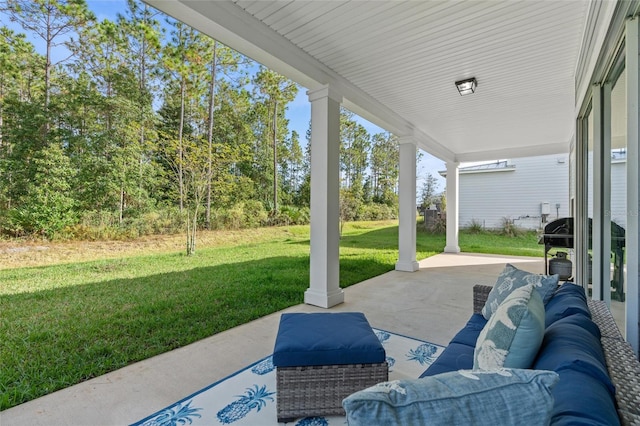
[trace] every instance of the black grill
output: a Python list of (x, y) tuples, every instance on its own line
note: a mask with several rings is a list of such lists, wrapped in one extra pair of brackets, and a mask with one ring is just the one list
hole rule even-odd
[[(545, 248), (545, 273), (549, 273), (547, 256), (550, 248), (574, 248), (574, 221), (572, 217), (568, 217), (555, 220), (547, 224), (544, 228), (544, 233), (539, 240), (539, 244), (544, 244)], [(611, 286), (615, 290), (618, 300), (624, 301), (624, 293), (623, 284), (624, 278), (623, 274), (624, 270), (625, 229), (614, 222), (611, 222), (611, 251), (614, 258), (614, 271)], [(589, 249), (592, 249), (592, 219), (589, 217)]]

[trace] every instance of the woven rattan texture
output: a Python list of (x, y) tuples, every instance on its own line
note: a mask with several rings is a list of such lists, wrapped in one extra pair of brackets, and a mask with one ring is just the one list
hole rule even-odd
[[(602, 335), (601, 341), (609, 375), (616, 389), (616, 401), (621, 424), (625, 425), (640, 426), (640, 364), (631, 347), (623, 338), (605, 302), (588, 300), (588, 304), (593, 320), (599, 327)], [(485, 302), (491, 287), (476, 284), (474, 288), (474, 313), (480, 312)]]
[(481, 313), (482, 309), (485, 304), (489, 294), (492, 288), (491, 286), (479, 285), (475, 285), (473, 291), (474, 298), (473, 299), (473, 313)]
[(605, 302), (601, 301), (588, 300), (588, 304), (593, 320), (599, 327), (603, 338), (611, 338), (620, 340), (624, 340), (622, 335), (609, 310)]
[(377, 364), (361, 364), (291, 367), (280, 367), (276, 368), (277, 384), (277, 417), (279, 422), (304, 417), (340, 415), (346, 415), (342, 405), (342, 400), (350, 394), (388, 380), (388, 364), (385, 362)]

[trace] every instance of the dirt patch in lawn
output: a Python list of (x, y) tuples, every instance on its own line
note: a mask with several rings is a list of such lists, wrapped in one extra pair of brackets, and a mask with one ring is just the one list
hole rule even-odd
[[(119, 241), (83, 241), (61, 242), (33, 241), (0, 241), (0, 269), (6, 269), (24, 267), (43, 266), (64, 263), (68, 263), (135, 256), (160, 253), (175, 252), (186, 250), (186, 236), (182, 234), (174, 235), (160, 235), (143, 237), (135, 240)], [(232, 244), (240, 244), (263, 241), (267, 239), (291, 236), (289, 228), (262, 228), (232, 231), (201, 231), (198, 236), (197, 249)]]

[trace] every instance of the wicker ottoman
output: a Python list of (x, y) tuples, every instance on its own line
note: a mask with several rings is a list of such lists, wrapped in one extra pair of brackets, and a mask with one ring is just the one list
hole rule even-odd
[(340, 415), (345, 414), (342, 404), (343, 399), (353, 393), (389, 379), (385, 350), (362, 313), (345, 312), (341, 313), (282, 314), (273, 355), (273, 363), (276, 368), (277, 382), (277, 418), (279, 422), (286, 422), (302, 417)]

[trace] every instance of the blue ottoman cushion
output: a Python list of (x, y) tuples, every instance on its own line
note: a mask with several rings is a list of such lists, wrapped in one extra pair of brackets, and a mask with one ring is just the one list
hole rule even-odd
[(372, 329), (363, 313), (355, 312), (341, 312), (339, 313), (298, 313), (282, 314), (274, 348), (273, 363), (275, 367), (284, 367), (326, 365), (362, 364), (385, 363), (386, 357), (384, 348)]

